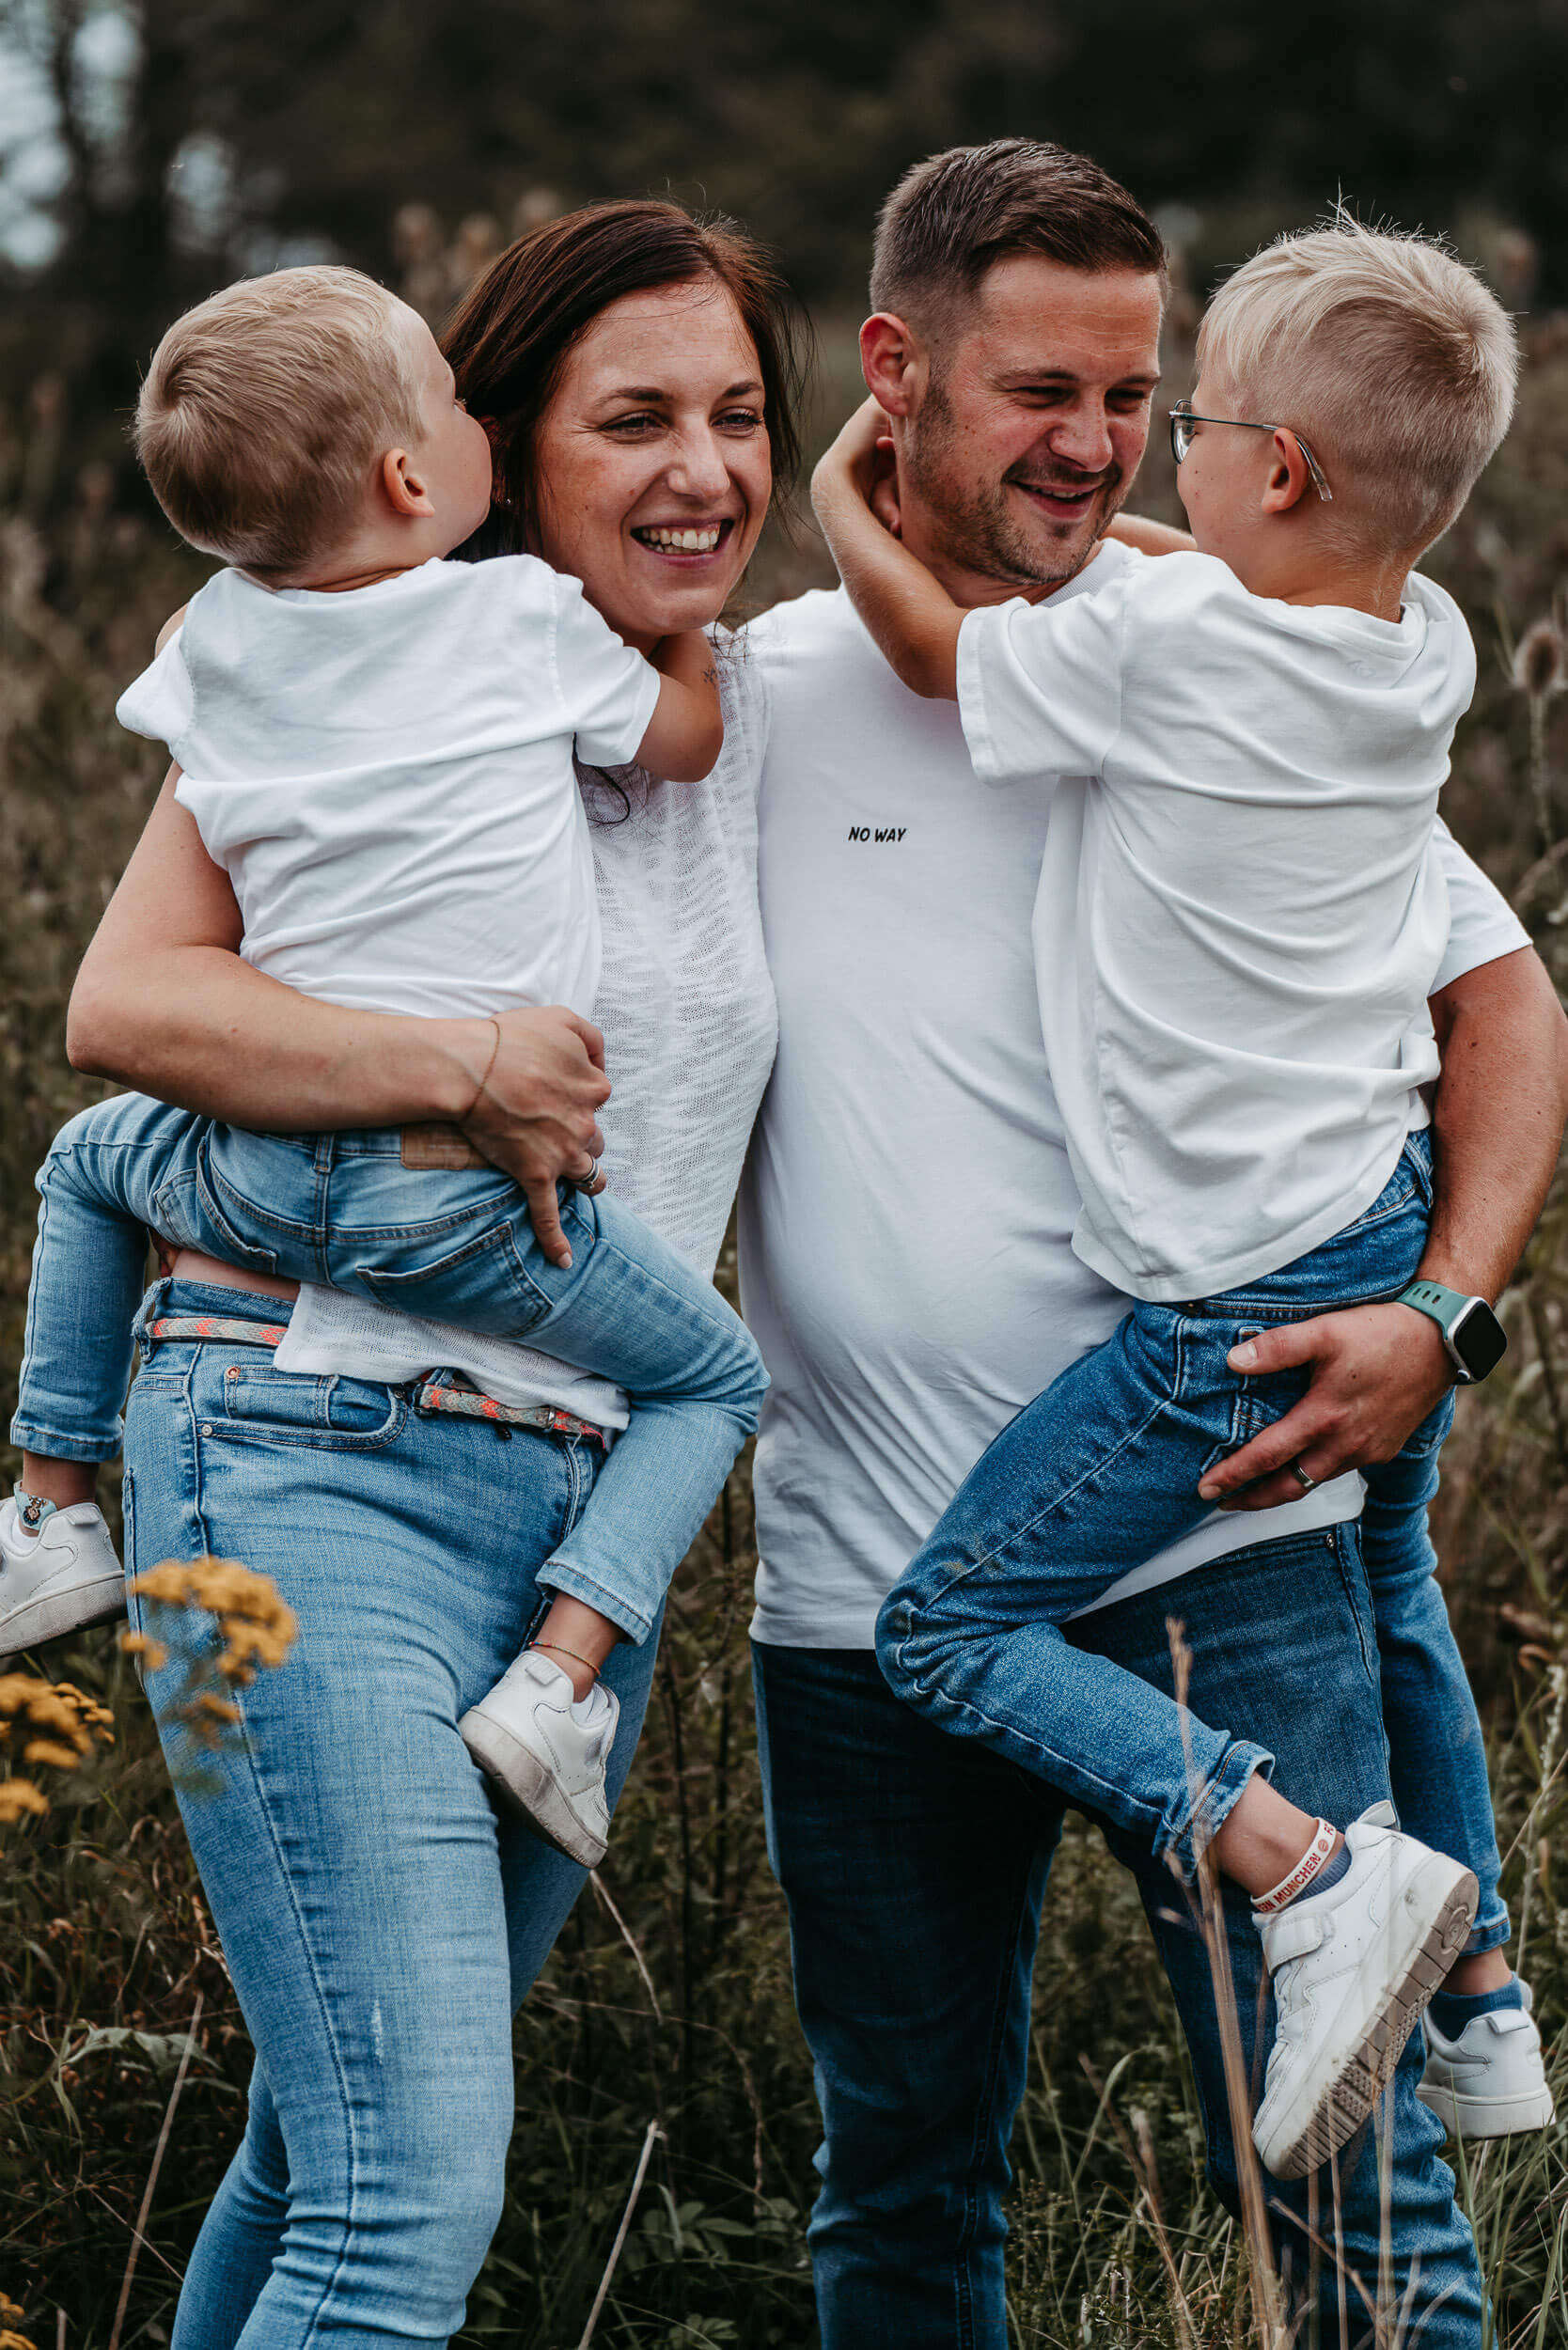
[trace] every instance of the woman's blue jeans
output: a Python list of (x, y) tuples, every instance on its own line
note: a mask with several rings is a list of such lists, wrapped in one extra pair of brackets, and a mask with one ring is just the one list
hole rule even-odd
[(594, 1508), (550, 1562), (549, 1584), (595, 1606), (634, 1641), (646, 1639), (667, 1588), (756, 1421), (767, 1382), (754, 1340), (712, 1284), (614, 1199), (561, 1189), (562, 1220), (574, 1262), (565, 1270), (544, 1257), (519, 1190), (499, 1170), (412, 1170), (401, 1166), (400, 1129), (283, 1136), (250, 1134), (128, 1093), (83, 1111), (58, 1136), (38, 1178), (40, 1208), (14, 1442), (51, 1457), (98, 1462), (118, 1452), (129, 1365), (128, 1332), (146, 1267), (146, 1230), (240, 1267), (337, 1287), (423, 1317), (535, 1342), (558, 1358), (619, 1382), (633, 1397), (632, 1418), (600, 1474)]
[[(1272, 1750), (1179, 1708), (1168, 1695), (1064, 1639), (1064, 1622), (1203, 1518), (1200, 1478), (1291, 1406), (1306, 1386), (1301, 1371), (1250, 1379), (1227, 1369), (1229, 1349), (1262, 1327), (1396, 1293), (1416, 1274), (1433, 1206), (1430, 1138), (1415, 1132), (1381, 1196), (1342, 1232), (1278, 1273), (1215, 1297), (1172, 1306), (1137, 1304), (1110, 1340), (1083, 1357), (1011, 1422), (988, 1449), (881, 1609), (877, 1656), (894, 1692), (945, 1730), (981, 1740), (1192, 1871), (1195, 1851), (1217, 1830), (1255, 1769), (1273, 1770)], [(1425, 1516), (1453, 1405), (1447, 1397), (1392, 1463), (1369, 1468), (1366, 1543), (1396, 1797), (1410, 1830), (1473, 1868), (1482, 1889), (1472, 1950), (1505, 1941), (1509, 1920), (1497, 1893), (1499, 1867), (1479, 1720), (1437, 1585)]]
[[(166, 1281), (152, 1291), (139, 1324), (148, 1355), (126, 1411), (125, 1515), (128, 1569), (213, 1553), (269, 1574), (299, 1619), (299, 1638), (285, 1662), (239, 1694), (243, 1724), (211, 1756), (166, 1720), (160, 1725), (191, 1843), (257, 2056), (247, 2131), (202, 2228), (180, 2302), (172, 2350), (386, 2349), (389, 2343), (444, 2344), (454, 2331), (498, 2220), (513, 2108), (511, 2019), (585, 1882), (585, 1872), (494, 1809), (455, 1725), (524, 1645), (541, 1597), (536, 1576), (588, 1501), (599, 1454), (581, 1443), (418, 1411), (408, 1392), (345, 1379), (279, 1374), (265, 1351), (223, 1341), (154, 1343), (145, 1335), (155, 1314), (282, 1317), (277, 1300)], [(622, 1708), (609, 1778), (618, 1795), (639, 1733), (656, 1652), (652, 1640), (618, 1645), (604, 1671)], [(164, 1712), (212, 1621), (131, 1601), (133, 1620), (169, 1646), (169, 1662), (147, 1677), (149, 1701)]]

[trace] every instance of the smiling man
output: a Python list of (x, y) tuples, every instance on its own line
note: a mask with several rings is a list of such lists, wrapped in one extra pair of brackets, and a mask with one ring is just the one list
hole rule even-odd
[[(780, 1047), (741, 1196), (743, 1301), (773, 1377), (756, 1463), (760, 1571), (753, 1635), (771, 1854), (791, 1907), (797, 2004), (815, 2061), (825, 2130), (810, 2237), (825, 2350), (1003, 2350), (1006, 2148), (1026, 2074), (1031, 1966), (1061, 1804), (1049, 1786), (904, 1711), (880, 1680), (872, 1647), (878, 1606), (985, 1447), (1027, 1402), (1116, 1325), (1125, 1303), (1073, 1253), (1076, 1198), (1042, 1043), (1030, 930), (1048, 794), (991, 793), (975, 780), (954, 705), (918, 699), (897, 682), (840, 594), (808, 594), (749, 632), (768, 730), (760, 805), (762, 911), (780, 1011)], [(1156, 381), (1165, 274), (1160, 238), (1132, 197), (1088, 160), (1027, 141), (933, 157), (895, 190), (880, 221), (862, 353), (867, 383), (892, 422), (902, 533), (957, 600), (970, 604), (1060, 593), (1124, 556), (1105, 534), (1142, 459)], [(1269, 1749), (1281, 1791), (1351, 1819), (1390, 1794), (1370, 1601), (1357, 1550), (1358, 1462), (1388, 1457), (1439, 1400), (1450, 1375), (1437, 1330), (1391, 1305), (1321, 1318), (1277, 1356), (1311, 1367), (1309, 1397), (1239, 1460), (1269, 1518), (1220, 1513), (1128, 1580), (1080, 1633), (1121, 1664), (1169, 1687), (1169, 1615), (1185, 1622), (1198, 1714)], [(1495, 1297), (1535, 1219), (1554, 1161), (1564, 1101), (1563, 1022), (1518, 923), (1469, 861), (1444, 839), (1453, 926), (1431, 995), (1446, 1068), (1434, 1113), (1443, 1166), (1429, 1277)], [(1481, 2280), (1435, 2123), (1417, 2101), (1419, 2041), (1396, 2076), (1389, 2210), (1395, 2293), (1426, 2350), (1471, 2350), (1481, 2335)], [(1235, 2207), (1238, 2170), (1209, 1966), (1168, 1872), (1113, 1835), (1138, 1884), (1192, 2052), (1216, 2188)], [(1341, 2161), (1341, 2231), (1353, 2338), (1370, 2329), (1381, 2228), (1375, 2150), (1357, 2144)], [(1295, 2299), (1320, 2298), (1326, 2340), (1340, 2340), (1338, 2276), (1309, 2257), (1309, 2186), (1268, 2185), (1273, 2229)], [(1260, 2018), (1260, 1946), (1242, 1901), (1230, 1915), (1236, 2025), (1249, 2064)], [(1308, 1493), (1287, 1466), (1310, 1443), (1317, 1480)], [(1074, 791), (1063, 782), (1052, 822), (1074, 822)]]

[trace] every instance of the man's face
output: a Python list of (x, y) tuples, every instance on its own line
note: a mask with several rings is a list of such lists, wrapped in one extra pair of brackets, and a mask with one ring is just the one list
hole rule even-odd
[(1160, 287), (1156, 276), (1127, 270), (1089, 274), (1029, 254), (995, 263), (945, 346), (932, 351), (921, 394), (897, 436), (905, 538), (938, 569), (1017, 590), (1058, 587), (1081, 571), (1125, 497), (1144, 451), (1159, 368)]

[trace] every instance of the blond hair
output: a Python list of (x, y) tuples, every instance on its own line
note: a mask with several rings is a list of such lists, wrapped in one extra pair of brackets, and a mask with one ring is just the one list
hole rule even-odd
[(1478, 277), (1437, 243), (1418, 235), (1372, 230), (1341, 213), (1315, 231), (1283, 236), (1239, 269), (1214, 298), (1199, 330), (1198, 362), (1268, 419), (1299, 429), (1309, 439), (1335, 492), (1334, 521), (1392, 551), (1419, 551), (1450, 524), (1509, 427), (1514, 400), (1518, 352), (1512, 321)]
[(347, 267), (321, 265), (289, 269), (232, 285), (182, 315), (159, 343), (142, 387), (133, 429), (136, 451), (165, 513), (187, 541), (265, 581), (280, 583), (347, 539), (376, 459), (391, 446), (417, 441), (424, 433), (414, 347), (402, 306), (373, 279)]

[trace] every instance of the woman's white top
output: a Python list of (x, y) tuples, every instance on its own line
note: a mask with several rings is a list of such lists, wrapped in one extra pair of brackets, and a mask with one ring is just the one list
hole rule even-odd
[(1082, 1205), (1073, 1243), (1082, 1260), (1124, 1293), (1165, 1302), (1214, 1295), (1276, 1271), (1350, 1224), (1385, 1187), (1439, 1063), (1426, 1000), (1450, 932), (1449, 894), (1432, 830), (1456, 725), (1474, 691), (1476, 661), (1464, 616), (1442, 588), (1412, 573), (1398, 620), (1340, 606), (1302, 606), (1249, 593), (1224, 562), (1198, 552), (1151, 558), (1112, 543), (1058, 596), (971, 611), (958, 639), (958, 703), (968, 749), (979, 776), (1051, 805), (1032, 927), (1046, 1057)]
[[(607, 1141), (604, 1167), (616, 1196), (706, 1277), (716, 1266), (752, 1124), (775, 1056), (777, 1010), (763, 948), (757, 886), (757, 785), (765, 729), (760, 678), (740, 639), (723, 640), (720, 668), (726, 742), (716, 769), (701, 785), (668, 785), (623, 769), (615, 776), (632, 808), (622, 820), (618, 793), (593, 774), (582, 779), (604, 948), (593, 1018), (604, 1032), (612, 1095), (600, 1119)], [(406, 1316), (329, 1289), (303, 1288), (279, 1366), (397, 1382), (436, 1367), (461, 1371), (502, 1402), (555, 1404), (600, 1426), (623, 1427), (628, 1414), (622, 1391), (530, 1348)]]
[(221, 572), (191, 600), (181, 627), (118, 705), (122, 724), (165, 742), (183, 771), (177, 789), (213, 860), (229, 874), (243, 921), (244, 960), (303, 994), (355, 1009), (462, 1017), (560, 1002), (590, 1016), (601, 958), (592, 857), (572, 754), (596, 765), (635, 759), (660, 695), (659, 676), (586, 602), (580, 583), (528, 556), (478, 563), (434, 560), (379, 583), (341, 592), (263, 588), (234, 571)]

